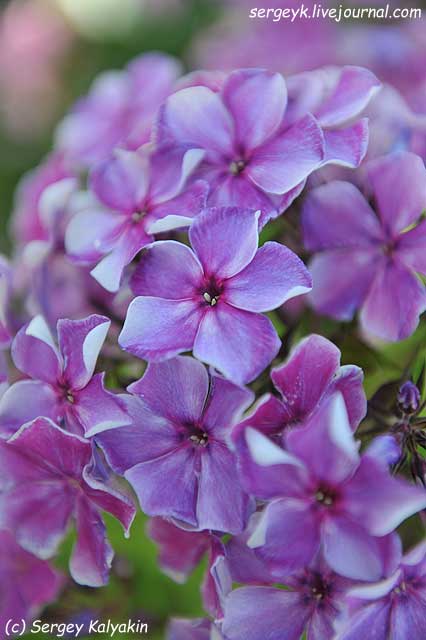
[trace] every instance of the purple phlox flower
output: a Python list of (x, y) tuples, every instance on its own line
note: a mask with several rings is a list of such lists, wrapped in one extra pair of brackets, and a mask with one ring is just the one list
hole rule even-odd
[(284, 78), (279, 74), (257, 69), (236, 70), (227, 77), (220, 92), (216, 92), (206, 86), (193, 86), (177, 91), (168, 98), (160, 110), (156, 130), (156, 140), (163, 152), (176, 147), (200, 149), (205, 152), (204, 159), (197, 174), (205, 178), (210, 184), (209, 204), (215, 206), (230, 205), (255, 208), (262, 211), (261, 224), (284, 211), (301, 191), (309, 174), (320, 166), (324, 158), (324, 139), (318, 123), (311, 114), (307, 114), (290, 126), (283, 125), (287, 102), (287, 91)]
[(65, 431), (46, 418), (38, 418), (26, 424), (6, 442), (0, 442), (1, 475), (0, 480), (0, 527), (14, 531), (18, 543), (25, 549), (42, 559), (52, 557), (66, 534), (72, 518), (76, 522), (77, 538), (70, 561), (71, 575), (76, 582), (91, 586), (100, 586), (106, 583), (114, 552), (107, 541), (101, 510), (109, 512), (121, 522), (127, 536), (135, 514), (135, 508), (131, 499), (117, 488), (113, 477), (99, 479), (96, 467), (92, 460), (92, 444), (80, 437)]
[(286, 247), (274, 242), (267, 242), (258, 250), (258, 212), (237, 208), (226, 207), (207, 209), (196, 219), (188, 231), (192, 249), (174, 241), (157, 242), (146, 248), (132, 278), (131, 286), (137, 297), (130, 304), (124, 326), (119, 338), (120, 346), (134, 355), (152, 361), (164, 360), (184, 351), (192, 350), (195, 357), (215, 367), (227, 377), (240, 384), (253, 380), (271, 361), (279, 350), (280, 341), (270, 320), (261, 314), (278, 307), (291, 298), (309, 291), (311, 287), (311, 278), (302, 261)]
[(0, 597), (0, 627), (5, 631), (7, 622), (11, 619), (19, 623), (23, 620), (30, 621), (43, 607), (56, 599), (62, 584), (62, 577), (45, 561), (40, 559), (29, 553), (19, 546), (10, 532), (1, 529), (0, 534), (0, 574), (1, 578)]
[(381, 84), (373, 73), (361, 67), (347, 66), (343, 67), (328, 67), (291, 76), (287, 80), (289, 96), (289, 104), (286, 116), (289, 124), (299, 119), (309, 112), (315, 116), (323, 131), (325, 142), (325, 156), (323, 164), (331, 163), (353, 168), (359, 166), (367, 151), (368, 139), (368, 122), (367, 118), (357, 119), (359, 115), (367, 106), (374, 95), (379, 91)]
[(17, 368), (30, 378), (20, 380), (9, 387), (0, 400), (0, 421), (2, 434), (7, 436), (13, 433), (25, 423), (39, 416), (45, 416), (63, 425), (66, 430), (88, 436), (94, 435), (99, 430), (128, 424), (130, 420), (119, 398), (104, 388), (104, 373), (94, 374), (96, 362), (111, 323), (105, 316), (93, 315), (83, 320), (59, 320), (57, 325), (58, 345), (54, 340), (46, 323), (41, 316), (37, 316), (19, 331), (12, 344), (12, 358)]
[(88, 167), (107, 158), (113, 149), (118, 146), (135, 150), (150, 139), (153, 120), (161, 103), (172, 90), (175, 82), (181, 72), (180, 64), (176, 59), (161, 53), (147, 53), (132, 61), (124, 71), (111, 71), (100, 74), (96, 79), (88, 95), (78, 101), (71, 113), (59, 124), (56, 133), (56, 147), (66, 154), (66, 158), (78, 166)]
[(41, 207), (41, 199), (46, 188), (63, 180), (75, 179), (75, 175), (68, 166), (62, 154), (54, 153), (49, 156), (35, 169), (25, 175), (19, 184), (15, 196), (14, 210), (12, 216), (12, 230), (14, 238), (20, 247), (30, 242), (36, 240), (46, 241), (49, 236), (49, 231), (46, 226)]
[(166, 640), (225, 640), (217, 626), (208, 619), (195, 619), (191, 620), (183, 619), (172, 619), (167, 630)]
[(388, 578), (378, 583), (355, 587), (348, 592), (348, 610), (338, 626), (339, 631), (336, 636), (336, 640), (356, 640), (360, 639), (373, 640), (424, 640), (426, 631), (426, 547), (424, 542), (406, 554), (397, 570)]
[(126, 400), (132, 421), (131, 425), (97, 434), (96, 440), (102, 448), (111, 467), (129, 481), (138, 496), (142, 510), (149, 515), (171, 518), (195, 529), (237, 533), (244, 529), (251, 504), (239, 484), (235, 458), (228, 445), (228, 438), (232, 427), (253, 398), (251, 392), (232, 383), (214, 373), (209, 373), (201, 363), (189, 357), (181, 356), (163, 363), (150, 364), (144, 376), (127, 389), (134, 395)]
[(386, 462), (369, 453), (360, 456), (348, 419), (343, 397), (338, 392), (324, 402), (303, 428), (292, 430), (286, 437), (286, 450), (281, 449), (260, 432), (253, 429), (246, 429), (247, 445), (254, 464), (242, 465), (242, 481), (246, 490), (261, 499), (269, 501), (255, 530), (248, 543), (265, 561), (275, 577), (280, 578), (309, 565), (317, 552), (321, 550), (329, 567), (344, 577), (360, 580), (378, 580), (385, 574), (382, 549), (386, 539), (389, 546), (393, 544), (391, 534), (402, 521), (426, 506), (426, 493), (421, 489), (391, 475)]
[(335, 620), (343, 606), (346, 591), (351, 581), (336, 574), (321, 560), (316, 559), (313, 564), (285, 580), (286, 589), (282, 589), (272, 586), (247, 586), (234, 590), (225, 601), (225, 615), (223, 623), (223, 633), (228, 640), (259, 640), (266, 638), (273, 640), (299, 640), (305, 632), (307, 640), (329, 640), (334, 637), (333, 628)]
[(198, 213), (204, 208), (208, 189), (207, 183), (199, 180), (186, 188), (186, 181), (200, 160), (202, 153), (197, 150), (164, 154), (116, 149), (113, 155), (95, 168), (90, 175), (90, 190), (80, 194), (75, 204), (77, 211), (67, 229), (65, 241), (67, 253), (79, 263), (96, 265), (91, 272), (94, 278), (109, 291), (116, 292), (119, 288), (123, 271), (141, 249), (153, 240), (154, 233), (187, 226)]
[(174, 523), (163, 518), (156, 517), (150, 519), (148, 523), (148, 535), (158, 545), (159, 551), (158, 560), (161, 570), (178, 583), (183, 583), (199, 564), (204, 555), (208, 554), (208, 563), (201, 590), (205, 610), (217, 620), (223, 616), (222, 603), (232, 588), (232, 584), (226, 561), (224, 547), (219, 536), (209, 531), (194, 531), (177, 527)]
[(241, 447), (245, 447), (244, 431), (250, 426), (269, 436), (278, 444), (283, 442), (283, 438), (290, 429), (301, 425), (312, 416), (324, 400), (336, 391), (340, 391), (344, 399), (351, 427), (354, 431), (366, 413), (366, 398), (363, 389), (363, 372), (359, 367), (352, 365), (340, 366), (340, 351), (333, 343), (321, 336), (313, 334), (303, 339), (291, 350), (288, 360), (283, 364), (271, 370), (271, 380), (279, 395), (266, 394), (260, 398), (254, 408), (233, 431), (233, 440)]
[(368, 166), (369, 185), (368, 194), (374, 202), (374, 209), (356, 187), (350, 183), (337, 181), (326, 184), (312, 191), (306, 200), (302, 221), (306, 248), (315, 254), (310, 265), (315, 285), (308, 299), (316, 311), (344, 321), (350, 320), (356, 311), (360, 309), (360, 324), (365, 332), (388, 341), (402, 340), (412, 334), (426, 305), (425, 288), (418, 275), (426, 273), (425, 251), (426, 235), (426, 222), (419, 219), (426, 206), (426, 170), (420, 158), (407, 151), (374, 160)]

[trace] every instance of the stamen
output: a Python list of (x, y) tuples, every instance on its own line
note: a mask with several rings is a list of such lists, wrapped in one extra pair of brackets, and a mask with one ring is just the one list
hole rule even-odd
[(204, 433), (203, 433), (199, 435), (191, 435), (189, 438), (190, 441), (197, 445), (205, 447), (208, 443), (208, 435)]
[(239, 161), (232, 161), (229, 166), (230, 173), (234, 175), (238, 175), (239, 174), (244, 170), (245, 166), (245, 162), (241, 160), (237, 160)]
[(146, 215), (146, 211), (137, 211), (132, 214), (131, 219), (133, 223), (137, 223)]
[(74, 404), (75, 400), (74, 396), (73, 396), (72, 392), (68, 391), (66, 394), (66, 399), (69, 403)]
[(333, 503), (333, 498), (329, 495), (325, 494), (323, 491), (319, 490), (315, 495), (316, 500), (320, 503), (325, 505), (326, 506), (331, 506)]
[(204, 300), (211, 306), (215, 306), (217, 303), (217, 298), (216, 296), (212, 296), (207, 292), (206, 291), (203, 295)]

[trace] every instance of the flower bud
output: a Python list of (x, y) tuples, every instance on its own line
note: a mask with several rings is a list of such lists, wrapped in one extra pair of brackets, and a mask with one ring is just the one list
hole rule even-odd
[(413, 414), (417, 412), (419, 408), (420, 404), (420, 394), (419, 390), (415, 384), (411, 381), (407, 381), (400, 387), (397, 398), (398, 403), (399, 407), (403, 413), (408, 414)]

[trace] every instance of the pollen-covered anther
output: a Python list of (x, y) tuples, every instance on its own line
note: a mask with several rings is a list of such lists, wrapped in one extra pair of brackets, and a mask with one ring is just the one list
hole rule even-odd
[(203, 447), (207, 446), (208, 442), (208, 438), (207, 434), (203, 433), (199, 435), (192, 434), (189, 438), (190, 441), (199, 446), (203, 446)]
[(333, 503), (333, 498), (329, 495), (320, 490), (315, 494), (316, 501), (326, 506), (331, 506)]
[(75, 400), (74, 395), (73, 396), (72, 392), (68, 391), (65, 396), (67, 401), (72, 404), (74, 404)]
[(239, 174), (244, 170), (245, 166), (245, 162), (241, 160), (237, 160), (239, 161), (232, 161), (229, 166), (230, 173), (234, 175), (238, 175)]
[(208, 292), (205, 292), (203, 295), (204, 300), (211, 306), (215, 306), (217, 303), (218, 299), (219, 298), (215, 296), (211, 296)]
[(137, 223), (146, 215), (146, 211), (137, 211), (133, 213), (132, 214), (131, 218), (132, 222)]

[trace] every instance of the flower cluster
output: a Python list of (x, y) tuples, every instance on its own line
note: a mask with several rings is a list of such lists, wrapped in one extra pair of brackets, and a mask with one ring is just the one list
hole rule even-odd
[[(113, 555), (102, 513), (109, 513), (128, 535), (138, 507), (149, 517), (148, 535), (157, 543), (161, 570), (181, 583), (207, 555), (202, 592), (206, 618), (170, 621), (169, 640), (300, 640), (425, 638), (426, 566), (424, 544), (403, 554), (400, 525), (426, 508), (425, 475), (410, 483), (400, 462), (416, 454), (423, 439), (412, 435), (423, 428), (421, 391), (408, 379), (393, 398), (400, 418), (387, 433), (371, 441), (371, 409), (363, 388), (363, 371), (332, 341), (321, 335), (321, 314), (346, 322), (358, 314), (364, 338), (397, 341), (412, 335), (425, 308), (426, 172), (421, 158), (407, 150), (364, 161), (368, 145), (368, 121), (361, 115), (381, 86), (374, 73), (357, 66), (321, 69), (284, 78), (280, 73), (255, 68), (221, 72), (197, 72), (179, 78), (180, 64), (163, 54), (145, 54), (122, 71), (103, 74), (59, 126), (52, 155), (19, 187), (13, 221), (15, 255), (0, 263), (0, 498), (1, 576), (14, 589), (0, 592), (0, 625), (10, 617), (27, 618), (57, 594), (62, 581), (50, 564), (71, 527), (77, 534), (68, 567), (77, 584), (99, 587), (108, 581)], [(275, 225), (291, 221), (301, 208), (301, 223), (285, 245)], [(317, 327), (293, 321), (306, 301)], [(120, 377), (122, 363), (133, 364), (131, 380)]]

